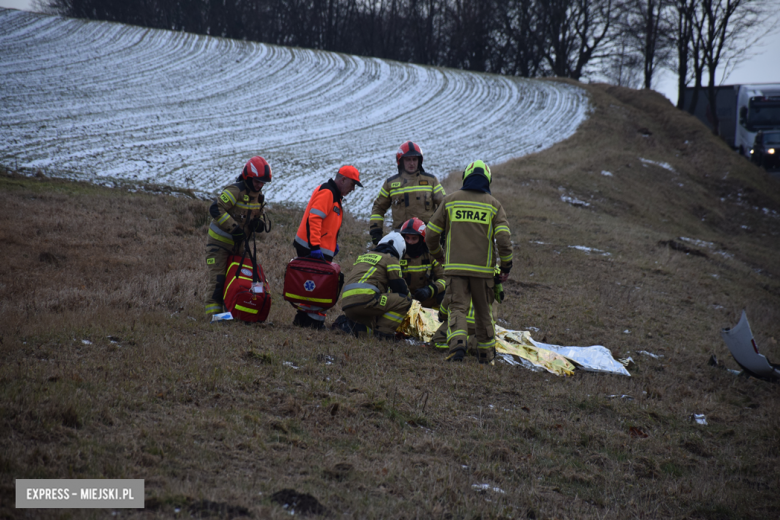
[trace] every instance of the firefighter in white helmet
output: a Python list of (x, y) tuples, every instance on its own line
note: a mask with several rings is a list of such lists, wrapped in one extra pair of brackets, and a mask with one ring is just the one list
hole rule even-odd
[(406, 251), (406, 243), (399, 232), (391, 232), (381, 240), (375, 248), (357, 258), (352, 270), (346, 279), (342, 294), (342, 309), (345, 314), (337, 319), (333, 327), (357, 335), (363, 333), (386, 339), (394, 339), (396, 330), (401, 324), (412, 302), (407, 286), (401, 275), (401, 268), (399, 261)]

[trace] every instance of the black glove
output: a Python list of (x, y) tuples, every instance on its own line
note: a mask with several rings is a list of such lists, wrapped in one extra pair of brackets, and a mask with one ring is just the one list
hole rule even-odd
[(415, 291), (414, 295), (414, 299), (421, 302), (428, 300), (433, 294), (433, 292), (429, 285)]
[(248, 226), (249, 230), (259, 233), (265, 231), (265, 223), (260, 217), (255, 217), (249, 222)]
[(243, 241), (245, 238), (245, 234), (242, 228), (238, 226), (235, 226), (231, 232), (234, 241), (239, 242)]
[(380, 240), (382, 239), (383, 233), (381, 228), (374, 228), (369, 230), (369, 232), (372, 238), (373, 245), (377, 245)]

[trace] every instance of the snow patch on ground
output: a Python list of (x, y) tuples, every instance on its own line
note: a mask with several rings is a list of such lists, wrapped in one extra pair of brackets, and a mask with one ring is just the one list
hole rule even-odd
[(651, 164), (663, 168), (674, 173), (676, 173), (676, 172), (672, 166), (665, 162), (658, 162), (650, 160), (643, 158), (640, 157), (639, 159), (644, 165)]
[(679, 240), (686, 242), (699, 247), (706, 247), (711, 249), (715, 247), (715, 245), (713, 242), (709, 242), (697, 239), (693, 239), (685, 237), (679, 237)]
[(612, 255), (608, 252), (607, 252), (597, 249), (584, 246), (567, 246), (570, 248), (582, 251), (588, 253), (592, 253), (599, 254), (603, 256), (608, 256)]
[(589, 106), (585, 90), (562, 83), (466, 72), (328, 52), (284, 47), (104, 22), (80, 20), (0, 8), (0, 162), (10, 167), (43, 169), (46, 174), (94, 181), (120, 179), (213, 193), (234, 179), (250, 156), (263, 155), (273, 167), (274, 181), (266, 187), (266, 201), (304, 205), (315, 186), (333, 176), (341, 165), (349, 163), (359, 168), (364, 186), (347, 197), (346, 208), (360, 217), (366, 217), (384, 179), (396, 172), (395, 151), (403, 141), (412, 139), (423, 147), (426, 170), (442, 178), (478, 158), (494, 164), (541, 150), (571, 136), (587, 117)]
[(561, 195), (561, 201), (570, 204), (574, 206), (582, 207), (586, 207), (590, 206), (590, 203), (580, 200), (575, 197), (571, 197), (566, 195)]

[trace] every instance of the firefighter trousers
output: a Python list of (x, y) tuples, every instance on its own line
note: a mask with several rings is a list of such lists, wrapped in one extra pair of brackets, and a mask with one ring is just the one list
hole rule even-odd
[[(451, 299), (450, 292), (448, 289), (444, 295), (439, 307), (439, 319), (442, 323), (435, 333), (431, 341), (435, 348), (445, 351), (449, 348), (447, 337), (449, 328), (448, 322), (449, 318), (449, 307)], [(476, 352), (475, 326), (474, 309), (470, 301), (467, 314), (467, 318), (469, 342), (469, 352)]]
[[(394, 335), (397, 329), (401, 324), (412, 303), (411, 298), (395, 293), (385, 293), (377, 296), (365, 304), (343, 309), (344, 314), (350, 319), (382, 334), (389, 335)], [(373, 334), (370, 329), (369, 335)]]
[(208, 280), (205, 292), (205, 311), (208, 316), (223, 312), (224, 294), (224, 288), (226, 276), (228, 258), (233, 252), (217, 244), (208, 243), (206, 249), (206, 262), (208, 274)]
[(493, 278), (484, 278), (457, 276), (448, 276), (447, 281), (447, 290), (450, 295), (447, 342), (450, 354), (462, 349), (465, 354), (468, 344), (468, 314), (470, 302), (473, 306), (474, 314), (474, 325), (478, 354), (481, 362), (492, 360), (495, 355), (495, 332), (492, 314), (493, 290), (494, 282)]

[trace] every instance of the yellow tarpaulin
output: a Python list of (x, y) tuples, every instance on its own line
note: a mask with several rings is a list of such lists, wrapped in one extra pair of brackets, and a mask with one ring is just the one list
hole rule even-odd
[[(536, 347), (532, 342), (529, 331), (510, 331), (496, 325), (496, 352), (506, 354), (524, 359), (537, 366), (541, 367), (554, 374), (564, 376), (574, 375), (575, 366), (564, 357), (554, 352)], [(397, 331), (426, 343), (430, 342), (441, 323), (438, 319), (438, 311), (421, 307), (420, 302), (414, 300), (402, 323)]]

